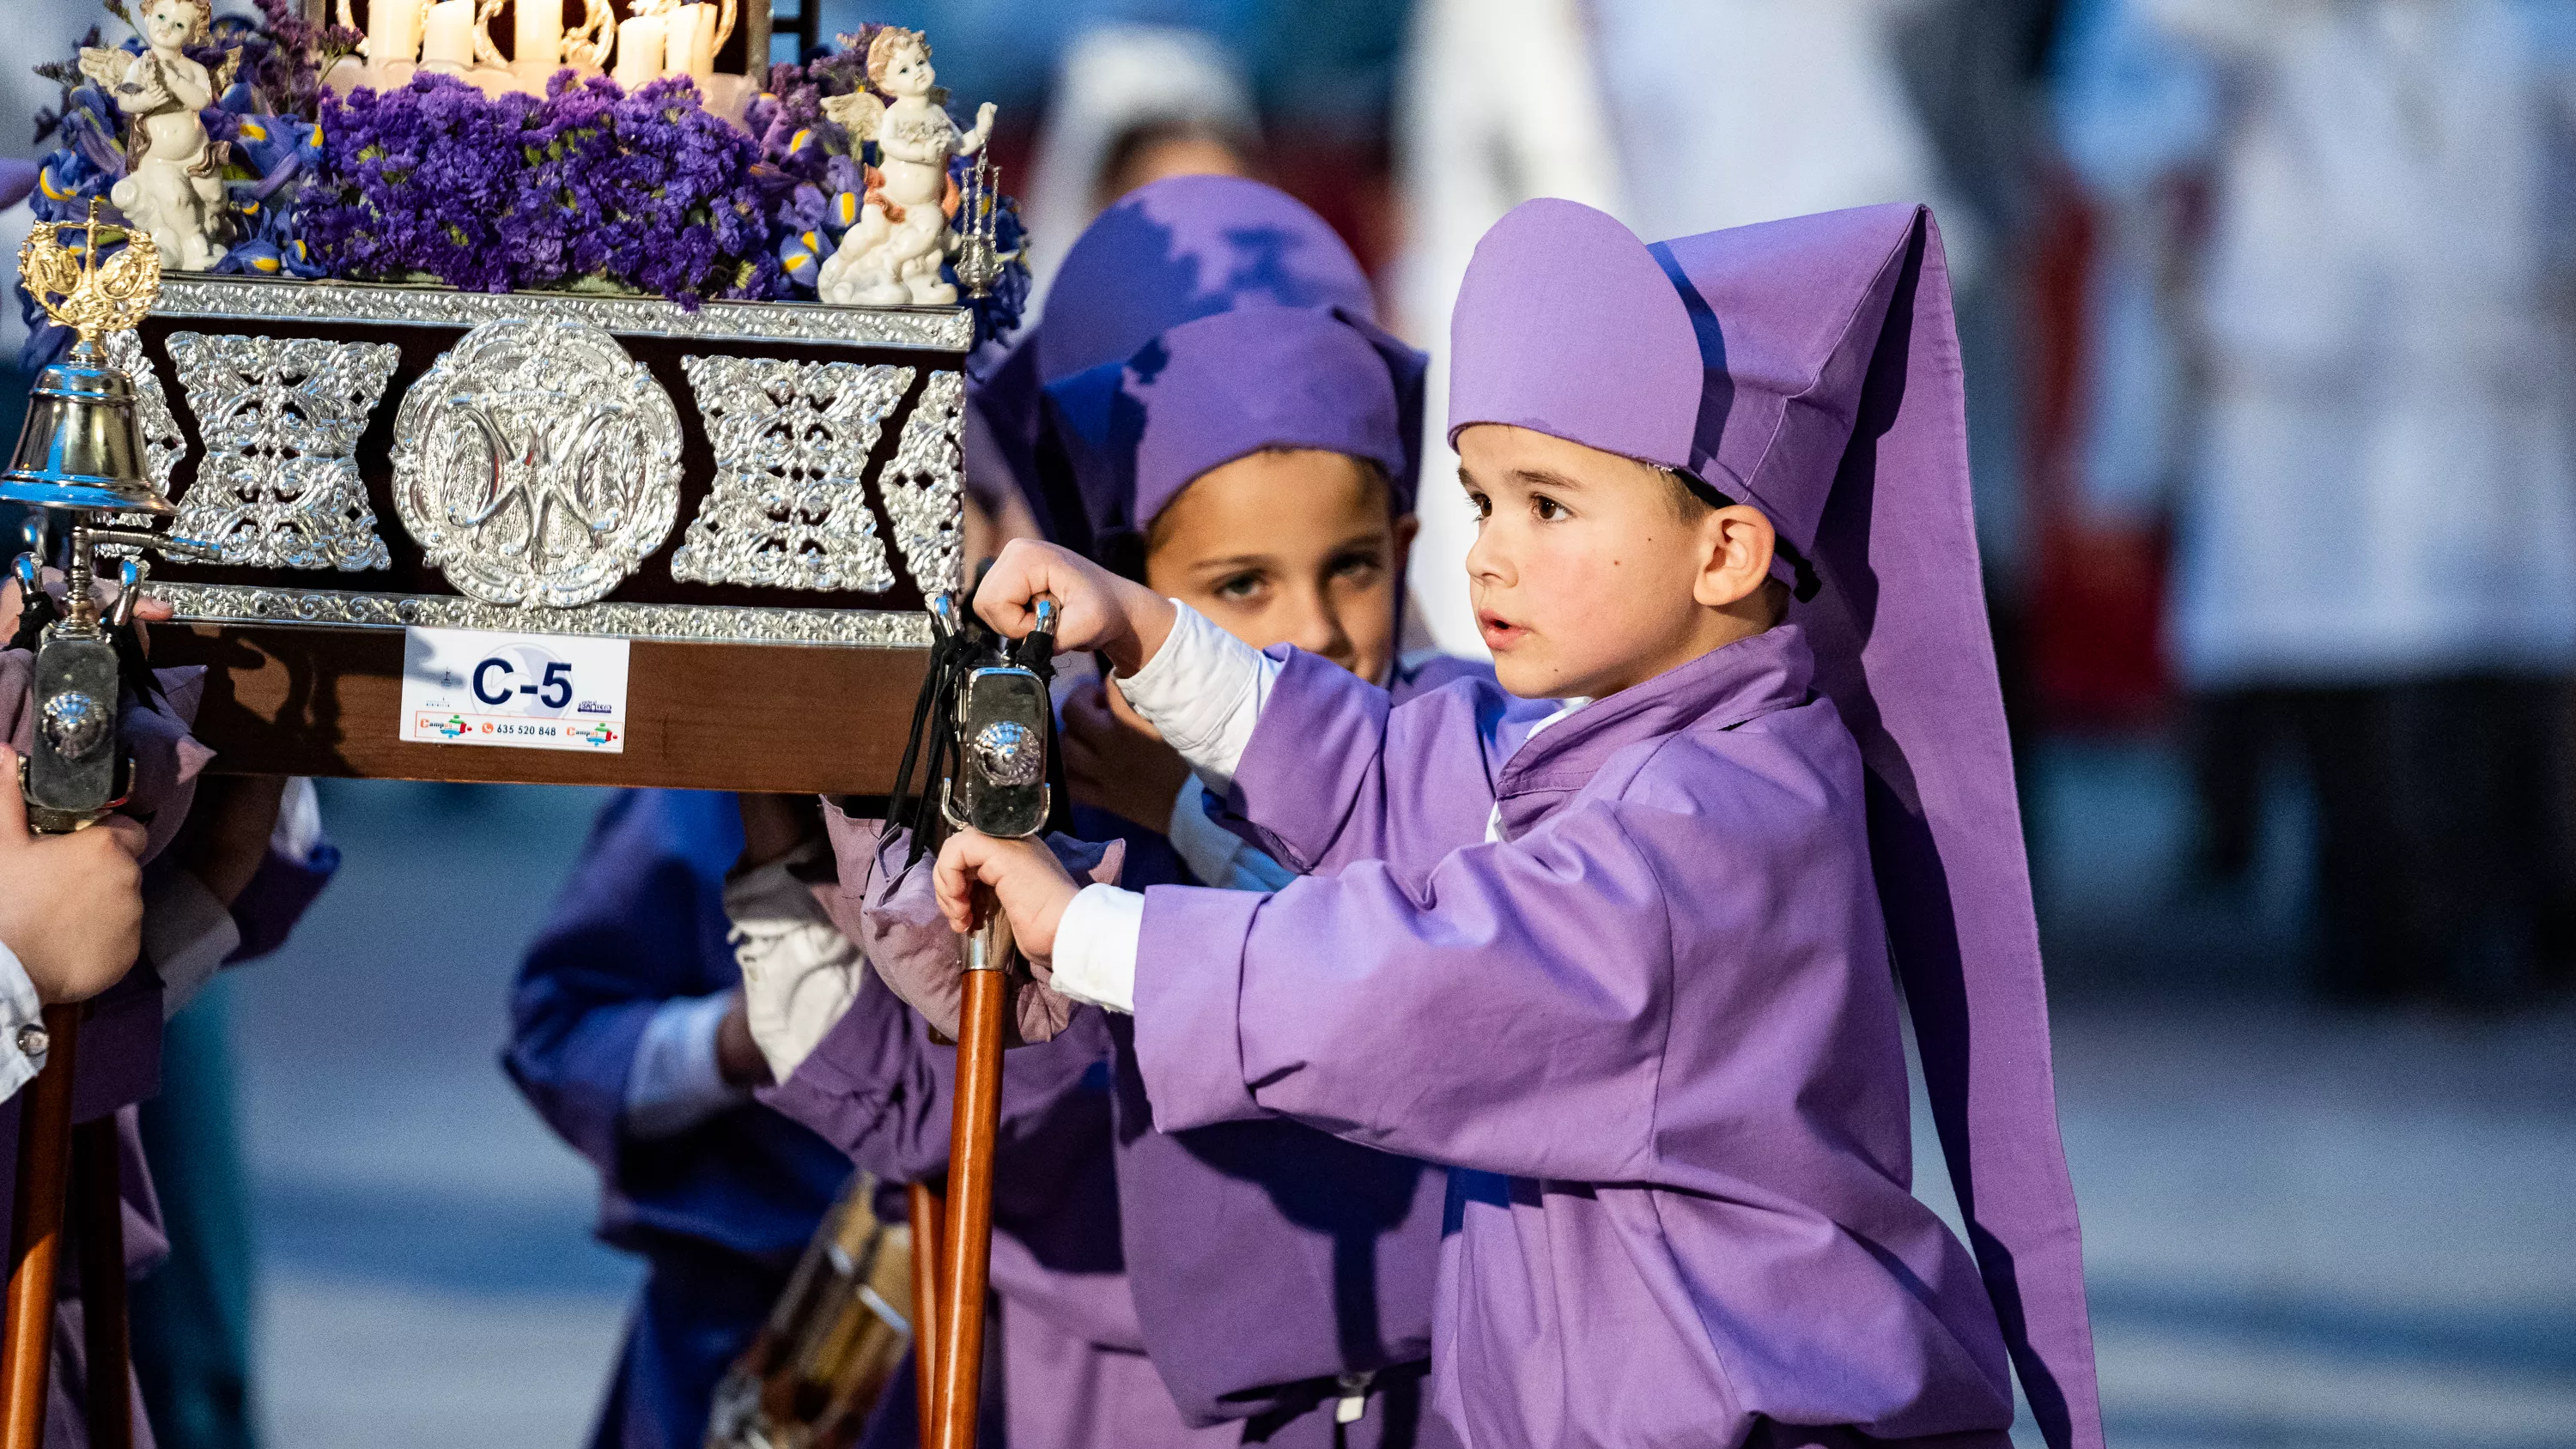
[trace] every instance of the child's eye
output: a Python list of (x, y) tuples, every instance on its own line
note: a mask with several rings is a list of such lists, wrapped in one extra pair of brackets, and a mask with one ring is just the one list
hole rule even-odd
[(1534, 494), (1532, 498), (1531, 506), (1535, 516), (1544, 521), (1553, 521), (1567, 516), (1567, 511), (1560, 503), (1544, 494)]
[(1348, 580), (1366, 580), (1374, 577), (1381, 568), (1379, 560), (1371, 554), (1356, 553), (1339, 557), (1329, 566), (1328, 573), (1332, 578)]
[(1244, 573), (1225, 578), (1216, 584), (1213, 591), (1219, 598), (1237, 602), (1247, 601), (1257, 596), (1265, 582), (1258, 573)]
[(1490, 518), (1492, 511), (1491, 499), (1482, 492), (1470, 490), (1467, 494), (1467, 498), (1473, 511), (1479, 520)]

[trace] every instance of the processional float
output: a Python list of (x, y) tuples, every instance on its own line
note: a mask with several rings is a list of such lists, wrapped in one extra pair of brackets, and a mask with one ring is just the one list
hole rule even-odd
[[(306, 0), (306, 31), (268, 35), (167, 0), (143, 11), (141, 42), (62, 69), (66, 148), (47, 162), (21, 279), (78, 342), (40, 377), (1, 495), (46, 519), (15, 564), (37, 653), (37, 741), (24, 766), (31, 824), (64, 831), (101, 818), (124, 792), (118, 696), (148, 679), (130, 615), (145, 580), (175, 616), (151, 630), (150, 664), (206, 667), (195, 730), (216, 772), (821, 793), (876, 807), (912, 790), (907, 758), (924, 756), (915, 833), (967, 826), (1030, 835), (1051, 815), (1045, 636), (1011, 650), (972, 622), (963, 605), (961, 424), (968, 355), (1016, 314), (1016, 221), (982, 152), (991, 106), (965, 131), (949, 120), (920, 35), (875, 25), (845, 38), (857, 63), (809, 66), (789, 97), (766, 92), (767, 6), (648, 0), (462, 0)], [(880, 1223), (864, 1181), (837, 1206), (720, 1402), (711, 1445), (809, 1449), (849, 1442), (911, 1343), (926, 1445), (971, 1446), (981, 1364), (1007, 929), (998, 914), (972, 938), (948, 1192), (910, 1185), (908, 1223)], [(676, 297), (613, 260), (461, 286), (381, 249), (408, 203), (359, 146), (324, 147), (319, 95), (374, 90), (376, 125), (434, 103), (452, 130), (466, 94), (547, 93), (546, 106), (595, 103), (582, 144), (628, 145), (610, 101), (652, 84), (653, 145), (691, 143), (740, 164), (672, 226), (702, 228), (720, 254)], [(127, 1443), (113, 1121), (71, 1126), (79, 1010), (48, 1008), (49, 1060), (25, 1096), (0, 1384), (0, 1449), (42, 1441), (55, 1275), (76, 1137), (90, 1355), (94, 1444)], [(305, 115), (236, 74), (246, 44), (285, 58)], [(537, 220), (579, 181), (532, 176), (518, 190)], [(102, 606), (91, 582), (110, 563), (124, 591)], [(62, 568), (62, 604), (49, 612), (45, 565)], [(583, 86), (614, 64), (621, 89)]]

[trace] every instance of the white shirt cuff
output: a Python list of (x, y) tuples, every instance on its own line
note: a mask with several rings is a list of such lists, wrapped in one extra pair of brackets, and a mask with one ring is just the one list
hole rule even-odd
[(858, 947), (834, 925), (807, 885), (789, 872), (790, 861), (779, 861), (735, 876), (725, 884), (725, 905), (733, 926), (729, 936), (743, 977), (748, 1025), (776, 1080), (784, 1083), (854, 1003), (863, 958)]
[(270, 841), (271, 850), (285, 859), (299, 863), (308, 862), (324, 836), (315, 783), (308, 777), (289, 777), (280, 800), (278, 816)]
[(640, 1039), (629, 1074), (622, 1127), (629, 1137), (646, 1140), (673, 1136), (752, 1098), (749, 1090), (723, 1081), (716, 1045), (722, 1021), (731, 1007), (731, 991), (667, 1000), (654, 1013)]
[(241, 933), (232, 912), (192, 873), (184, 869), (170, 872), (146, 899), (142, 931), (145, 953), (163, 982), (165, 1020), (187, 1005), (217, 973), (223, 961), (241, 946)]
[(19, 1046), (29, 1027), (41, 1027), (42, 1005), (35, 986), (18, 957), (4, 944), (0, 944), (0, 1100), (6, 1100), (36, 1076), (45, 1063), (46, 1052), (40, 1051), (30, 1054)]
[(1080, 890), (1058, 921), (1049, 984), (1054, 991), (1078, 1001), (1125, 1014), (1134, 1014), (1135, 979), (1145, 897), (1142, 893), (1095, 883)]
[(1194, 777), (1184, 781), (1168, 823), (1167, 838), (1200, 883), (1209, 887), (1270, 892), (1282, 889), (1296, 874), (1219, 824), (1208, 813), (1202, 782)]
[(1261, 711), (1283, 666), (1229, 633), (1186, 604), (1173, 599), (1178, 614), (1171, 633), (1160, 650), (1133, 676), (1117, 677), (1117, 686), (1126, 699), (1198, 773), (1211, 790), (1225, 793), (1251, 740)]

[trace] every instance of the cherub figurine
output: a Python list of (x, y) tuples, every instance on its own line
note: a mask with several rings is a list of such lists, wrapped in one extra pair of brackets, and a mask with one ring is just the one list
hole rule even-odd
[(862, 214), (817, 276), (818, 293), (824, 301), (847, 305), (955, 304), (958, 291), (940, 278), (940, 266), (953, 245), (947, 221), (953, 194), (947, 167), (952, 156), (978, 154), (989, 137), (996, 110), (990, 102), (979, 107), (975, 127), (961, 135), (944, 107), (945, 92), (937, 87), (928, 42), (918, 31), (889, 27), (878, 32), (869, 47), (866, 71), (871, 82), (896, 99), (889, 105), (865, 91), (824, 101), (826, 113), (849, 130), (854, 143), (875, 140), (881, 160), (870, 176)]
[(212, 0), (144, 0), (141, 31), (149, 49), (131, 58), (121, 49), (83, 48), (81, 71), (110, 92), (130, 119), (126, 173), (110, 190), (110, 200), (131, 222), (153, 235), (163, 267), (185, 271), (210, 271), (227, 253), (213, 238), (222, 214), (224, 146), (211, 142), (198, 116), (229, 83), (240, 51), (230, 51), (216, 73), (184, 55), (183, 46), (205, 40)]

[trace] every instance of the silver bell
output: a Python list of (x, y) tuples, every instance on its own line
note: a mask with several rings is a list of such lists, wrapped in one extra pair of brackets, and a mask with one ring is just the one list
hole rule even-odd
[(131, 380), (104, 359), (102, 348), (85, 339), (64, 360), (44, 369), (30, 393), (25, 421), (7, 473), (0, 476), (0, 500), (56, 508), (112, 510), (158, 516), (173, 513), (173, 505), (154, 486), (142, 465), (144, 452)]

